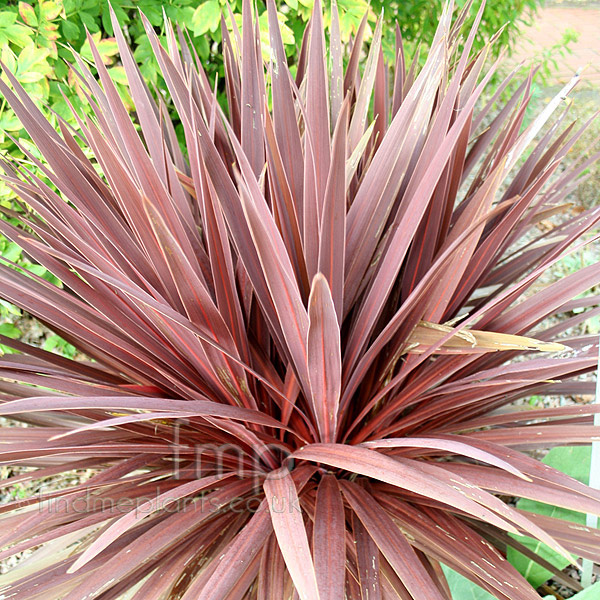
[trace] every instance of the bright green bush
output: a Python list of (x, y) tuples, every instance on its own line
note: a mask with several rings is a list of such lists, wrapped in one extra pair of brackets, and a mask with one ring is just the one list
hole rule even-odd
[[(55, 113), (72, 125), (76, 125), (69, 107), (70, 102), (81, 112), (87, 110), (76, 75), (69, 70), (69, 64), (74, 62), (73, 49), (89, 62), (93, 59), (85, 33), (89, 31), (128, 109), (133, 107), (126, 88), (124, 70), (118, 60), (107, 0), (42, 0), (14, 1), (0, 0), (0, 58), (38, 105), (47, 107), (45, 113), (56, 127)], [(146, 15), (162, 42), (166, 44), (163, 11), (169, 19), (185, 26), (211, 81), (224, 81), (221, 53), (221, 10), (227, 10), (226, 0), (112, 0), (113, 7), (144, 77), (153, 90), (164, 89), (164, 82), (144, 30), (139, 10)], [(408, 61), (414, 53), (419, 40), (426, 46), (431, 42), (442, 2), (372, 0), (369, 12), (369, 0), (337, 0), (342, 41), (346, 42), (357, 31), (366, 12), (367, 20), (364, 35), (366, 42), (371, 38), (377, 15), (383, 10), (385, 22), (383, 38), (384, 55), (389, 62), (395, 62), (395, 21), (400, 23)], [(522, 21), (542, 0), (510, 0), (501, 4), (491, 2), (486, 9), (475, 47), (479, 47), (506, 22), (510, 21), (495, 49), (512, 45)], [(314, 0), (278, 0), (279, 17), (285, 50), (293, 67)], [(4, 100), (0, 100), (0, 154), (16, 159), (24, 158), (23, 149), (40, 159), (39, 154), (19, 122)], [(267, 18), (264, 2), (258, 0), (259, 22), (263, 47), (268, 52)], [(14, 210), (14, 193), (4, 182), (0, 182), (0, 206)], [(230, 4), (237, 26), (241, 28), (241, 0), (230, 0)], [(19, 253), (15, 261), (25, 269), (33, 266)], [(11, 246), (0, 237), (0, 255), (5, 256)], [(0, 306), (0, 320), (13, 319), (5, 307)], [(325, 28), (329, 26), (330, 6), (325, 7)], [(464, 25), (470, 27), (473, 19), (469, 16)], [(458, 0), (457, 12), (464, 4), (464, 0)], [(21, 147), (13, 142), (17, 138)], [(232, 27), (229, 18), (226, 26)]]
[[(0, 5), (0, 37), (1, 59), (33, 98), (43, 103), (67, 120), (71, 118), (66, 99), (78, 105), (76, 79), (69, 71), (68, 63), (74, 63), (72, 48), (88, 60), (93, 59), (86, 38), (86, 29), (90, 32), (115, 82), (122, 84), (125, 80), (123, 68), (115, 60), (117, 50), (106, 0), (30, 0)], [(125, 30), (142, 74), (150, 85), (163, 88), (157, 64), (144, 31), (139, 11), (145, 14), (165, 45), (163, 10), (169, 20), (184, 25), (201, 60), (209, 65), (207, 71), (210, 79), (223, 72), (219, 45), (221, 41), (221, 12), (228, 4), (223, 0), (143, 0), (136, 2), (125, 0), (113, 0), (112, 4), (121, 25)], [(280, 5), (280, 18), (284, 43), (290, 57), (295, 55), (312, 6), (312, 0), (288, 0)], [(342, 36), (345, 40), (356, 30), (368, 6), (367, 0), (339, 0)], [(4, 102), (0, 109), (0, 148), (10, 150), (11, 155), (18, 154), (9, 138), (22, 128)], [(237, 25), (241, 28), (241, 0), (234, 0), (230, 3)], [(259, 24), (266, 37), (267, 28), (265, 6), (260, 6), (261, 16)], [(370, 13), (371, 21), (375, 22), (375, 13)]]
[[(68, 63), (73, 62), (72, 48), (91, 60), (85, 29), (91, 33), (114, 80), (120, 85), (124, 83), (124, 71), (116, 61), (116, 48), (106, 0), (33, 0), (0, 4), (0, 37), (1, 59), (16, 75), (32, 97), (45, 104), (65, 119), (71, 119), (66, 99), (78, 105), (77, 86), (74, 76), (69, 74)], [(112, 4), (120, 23), (125, 29), (142, 73), (150, 84), (162, 88), (162, 82), (157, 65), (144, 32), (139, 10), (147, 16), (162, 40), (164, 36), (163, 9), (168, 19), (185, 25), (200, 58), (209, 65), (208, 74), (212, 78), (223, 69), (220, 57), (221, 28), (220, 15), (226, 0), (143, 0), (136, 2), (125, 0), (113, 0)], [(394, 59), (395, 45), (395, 21), (400, 24), (406, 48), (410, 54), (417, 42), (430, 44), (442, 1), (412, 0), (408, 2), (372, 0), (365, 36), (369, 40), (377, 14), (383, 10), (386, 25), (384, 30), (384, 52), (388, 61)], [(477, 46), (508, 22), (497, 48), (510, 47), (516, 38), (519, 29), (541, 0), (511, 0), (503, 3), (490, 3), (485, 11)], [(295, 57), (314, 0), (280, 0), (278, 4), (284, 44), (289, 57)], [(368, 0), (338, 0), (341, 33), (344, 42), (356, 31), (369, 4)], [(0, 108), (0, 148), (15, 156), (20, 154), (8, 136), (20, 135), (20, 124), (3, 102)], [(230, 4), (237, 23), (241, 26), (241, 0), (233, 0)], [(263, 3), (259, 1), (260, 25), (266, 43), (266, 14)], [(2, 188), (0, 195), (5, 198), (8, 192)], [(465, 3), (460, 0), (457, 10)], [(471, 26), (468, 18), (464, 26)]]
[[(443, 4), (442, 0), (371, 0), (371, 6), (375, 12), (384, 11), (384, 17), (388, 27), (384, 29), (384, 50), (393, 51), (394, 24), (399, 22), (405, 43), (412, 47), (419, 41), (427, 45), (432, 38), (435, 31), (436, 15), (440, 14)], [(492, 50), (496, 55), (502, 49), (511, 50), (524, 26), (530, 25), (538, 7), (544, 4), (544, 0), (509, 0), (502, 2), (487, 2), (482, 21), (474, 46), (476, 50), (482, 48), (486, 41), (502, 29), (498, 42)], [(470, 11), (465, 21), (464, 29), (469, 30), (473, 22), (474, 12)], [(468, 3), (464, 0), (457, 0), (457, 13)]]

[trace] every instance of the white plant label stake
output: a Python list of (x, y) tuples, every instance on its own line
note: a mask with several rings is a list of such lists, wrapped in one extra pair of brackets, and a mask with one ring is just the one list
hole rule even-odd
[[(600, 489), (600, 442), (592, 441), (589, 486), (595, 489)], [(584, 559), (582, 562), (582, 585), (584, 589), (592, 585), (593, 568), (594, 562), (590, 560)], [(599, 339), (599, 347), (595, 402), (600, 406), (600, 336)], [(586, 517), (586, 523), (587, 527), (593, 528), (597, 527), (598, 519), (596, 515), (588, 513)], [(594, 413), (594, 425), (600, 428), (600, 413)]]

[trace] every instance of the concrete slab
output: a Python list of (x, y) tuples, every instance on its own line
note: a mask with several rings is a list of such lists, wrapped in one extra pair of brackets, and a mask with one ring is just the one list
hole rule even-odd
[(515, 54), (510, 60), (517, 61), (524, 59), (531, 59), (533, 55), (541, 56), (544, 51), (560, 43), (566, 30), (571, 29), (579, 33), (578, 41), (570, 44), (573, 53), (557, 58), (559, 69), (553, 73), (549, 84), (565, 83), (581, 67), (586, 67), (582, 75), (582, 85), (586, 84), (596, 86), (600, 85), (600, 2), (563, 5), (553, 4), (541, 9), (532, 26), (523, 30)]

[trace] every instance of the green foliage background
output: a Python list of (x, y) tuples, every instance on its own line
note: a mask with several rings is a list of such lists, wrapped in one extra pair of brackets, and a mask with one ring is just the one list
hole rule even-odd
[[(119, 84), (125, 83), (125, 74), (116, 57), (117, 49), (110, 20), (108, 0), (31, 0), (25, 1), (0, 0), (0, 58), (33, 97), (67, 120), (71, 119), (67, 100), (78, 107), (78, 88), (75, 76), (69, 72), (68, 64), (73, 62), (72, 48), (86, 58), (91, 58), (86, 29), (91, 33), (114, 80)], [(223, 68), (219, 44), (221, 40), (220, 11), (227, 12), (227, 2), (221, 0), (113, 0), (112, 5), (133, 49), (142, 72), (150, 84), (160, 89), (162, 84), (139, 13), (144, 13), (160, 36), (164, 35), (163, 11), (168, 18), (185, 26), (211, 78), (222, 74)], [(378, 14), (383, 12), (385, 23), (384, 51), (387, 60), (394, 61), (395, 22), (399, 22), (409, 56), (419, 41), (426, 47), (432, 38), (437, 17), (441, 10), (442, 0), (371, 0), (338, 0), (342, 37), (347, 40), (357, 28), (365, 12), (369, 12), (367, 40), (371, 33)], [(487, 3), (476, 46), (481, 47), (486, 39), (508, 22), (495, 49), (513, 46), (520, 26), (530, 18), (541, 0), (508, 0), (501, 3)], [(277, 0), (288, 55), (293, 62), (312, 8), (313, 0)], [(0, 105), (0, 149), (17, 158), (21, 154), (8, 136), (23, 138), (20, 124), (3, 101)], [(260, 23), (267, 47), (265, 4), (259, 0)], [(232, 0), (230, 4), (236, 20), (241, 25), (241, 0)], [(11, 193), (5, 188), (0, 188), (0, 198), (5, 199)], [(457, 0), (457, 11), (464, 5), (464, 0)]]
[[(89, 61), (92, 57), (85, 30), (90, 33), (127, 106), (133, 108), (127, 92), (125, 72), (119, 61), (110, 16), (108, 0), (0, 0), (0, 57), (4, 68), (11, 70), (29, 94), (56, 125), (58, 115), (76, 128), (69, 103), (80, 112), (85, 110), (76, 76), (68, 66), (74, 62), (73, 50)], [(223, 65), (221, 53), (221, 12), (228, 13), (227, 0), (110, 0), (143, 74), (152, 89), (158, 93), (164, 86), (139, 13), (144, 13), (161, 39), (165, 40), (164, 16), (186, 28), (211, 80), (223, 81)], [(400, 24), (408, 61), (420, 44), (424, 56), (433, 36), (443, 0), (337, 0), (342, 38), (346, 41), (355, 33), (364, 15), (369, 13), (365, 36), (368, 42), (380, 13), (384, 19), (384, 54), (387, 61), (395, 62), (395, 23)], [(520, 27), (529, 20), (542, 0), (507, 0), (487, 4), (476, 43), (477, 48), (507, 23), (494, 50), (513, 47)], [(291, 63), (295, 60), (315, 0), (277, 0), (284, 44)], [(23, 149), (38, 158), (37, 151), (4, 99), (0, 99), (0, 155), (17, 160), (26, 160)], [(30, 263), (18, 247), (0, 237), (0, 256), (51, 280), (55, 279), (41, 267)], [(0, 323), (7, 321), (5, 335), (19, 337), (20, 331), (13, 324), (16, 308), (1, 304)], [(9, 187), (0, 180), (0, 207), (10, 210), (20, 210)], [(266, 59), (268, 55), (267, 17), (264, 0), (256, 0)], [(242, 0), (230, 0), (229, 5), (240, 29)], [(324, 0), (325, 26), (329, 26), (330, 0)], [(464, 27), (469, 28), (476, 13), (474, 6)], [(465, 0), (456, 0), (457, 13), (465, 4)], [(69, 348), (55, 347), (60, 351), (69, 353)]]
[[(541, 462), (568, 474), (586, 485), (589, 485), (592, 446), (585, 446), (560, 446), (551, 449)], [(535, 501), (522, 497), (517, 503), (517, 507), (522, 510), (566, 520), (585, 526), (586, 520), (585, 514)], [(552, 573), (538, 565), (514, 549), (509, 547), (507, 558), (524, 577), (536, 588), (552, 577)], [(567, 560), (541, 542), (522, 536), (513, 536), (526, 546), (561, 570), (569, 564)]]

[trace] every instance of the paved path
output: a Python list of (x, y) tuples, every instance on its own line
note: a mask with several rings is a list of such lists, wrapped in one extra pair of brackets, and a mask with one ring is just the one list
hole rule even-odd
[(568, 81), (574, 72), (579, 68), (588, 65), (582, 75), (582, 84), (600, 86), (600, 3), (594, 2), (581, 5), (562, 6), (555, 4), (541, 9), (532, 26), (522, 31), (521, 36), (522, 40), (518, 45), (515, 58), (519, 60), (529, 58), (533, 55), (539, 55), (544, 49), (548, 49), (560, 42), (566, 29), (571, 29), (580, 33), (577, 42), (571, 44), (572, 54), (562, 57), (557, 57), (559, 68), (553, 75), (551, 83), (560, 83)]

